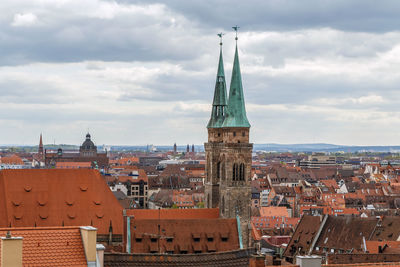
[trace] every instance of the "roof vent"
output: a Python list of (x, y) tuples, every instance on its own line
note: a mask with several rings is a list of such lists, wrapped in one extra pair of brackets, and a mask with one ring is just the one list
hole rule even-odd
[(47, 203), (48, 202), (43, 200), (39, 200), (37, 201), (40, 206), (45, 206)]
[(48, 218), (48, 214), (46, 214), (40, 213), (39, 216), (41, 219), (47, 219)]
[(29, 185), (25, 185), (24, 188), (24, 189), (26, 192), (30, 192), (32, 189), (33, 188)]
[(21, 201), (11, 200), (13, 201), (11, 201), (14, 206), (20, 206), (21, 205)]
[(83, 192), (87, 191), (88, 187), (87, 185), (81, 185), (80, 187), (81, 191), (85, 191)]

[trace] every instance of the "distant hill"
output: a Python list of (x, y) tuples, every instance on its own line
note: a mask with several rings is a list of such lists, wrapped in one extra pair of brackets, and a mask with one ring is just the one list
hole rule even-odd
[(255, 150), (273, 151), (280, 152), (337, 152), (341, 151), (354, 153), (355, 152), (400, 152), (400, 146), (348, 146), (329, 144), (322, 143), (308, 144), (277, 144), (271, 143), (269, 144), (255, 144), (254, 147)]
[[(330, 144), (322, 143), (300, 144), (284, 144), (268, 143), (266, 144), (254, 144), (254, 151), (281, 152), (341, 152), (341, 151), (350, 153), (359, 152), (391, 152), (395, 153), (400, 152), (400, 146), (349, 146)], [(149, 151), (152, 146), (128, 146), (107, 146), (107, 148), (111, 148), (112, 151)], [(10, 148), (14, 151), (36, 152), (38, 148), (35, 146), (1, 145), (0, 150)], [(72, 145), (62, 144), (60, 145), (45, 145), (45, 149), (54, 150), (61, 147), (64, 150), (78, 150), (80, 146)], [(156, 146), (154, 147), (159, 151), (172, 151), (173, 147), (172, 145), (168, 146), (164, 145)], [(204, 145), (195, 145), (195, 152), (204, 152)], [(186, 145), (177, 147), (178, 152), (186, 152)], [(97, 150), (103, 150), (103, 146), (99, 145)], [(191, 150), (191, 144), (190, 146), (190, 152)]]

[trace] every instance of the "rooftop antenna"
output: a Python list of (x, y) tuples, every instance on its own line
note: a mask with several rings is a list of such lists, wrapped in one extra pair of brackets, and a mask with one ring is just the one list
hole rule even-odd
[(236, 25), (236, 26), (231, 27), (234, 29), (234, 30), (236, 34), (235, 41), (236, 39), (236, 43), (237, 43), (238, 37), (237, 32), (238, 34), (238, 30), (240, 27)]

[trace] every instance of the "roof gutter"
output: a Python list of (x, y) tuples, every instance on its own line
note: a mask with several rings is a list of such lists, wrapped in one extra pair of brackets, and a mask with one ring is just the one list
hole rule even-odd
[(314, 238), (309, 250), (308, 255), (312, 255), (311, 254), (317, 241), (318, 240), (321, 233), (327, 220), (329, 216), (327, 213), (324, 217), (322, 222), (315, 237)]

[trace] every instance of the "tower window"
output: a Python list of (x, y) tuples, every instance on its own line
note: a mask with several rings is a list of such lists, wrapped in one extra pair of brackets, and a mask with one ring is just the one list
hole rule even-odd
[(240, 164), (239, 173), (239, 180), (244, 181), (245, 179), (245, 167), (244, 163), (242, 163)]
[(236, 179), (237, 181), (239, 177), (238, 168), (238, 164), (235, 163), (233, 166), (233, 171), (232, 180), (236, 181)]
[(245, 136), (245, 132), (243, 130), (242, 135), (244, 138)]
[(233, 132), (233, 136), (235, 137), (236, 136), (236, 132)]
[(220, 179), (221, 165), (221, 164), (219, 161), (217, 164), (217, 178)]
[(220, 137), (220, 135), (222, 134), (218, 133), (218, 137)]

